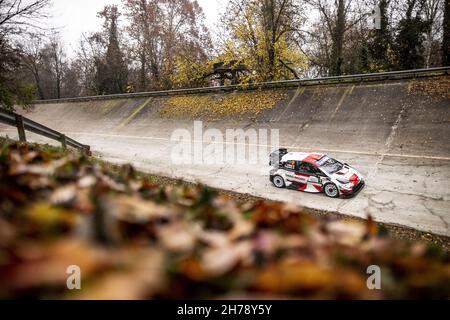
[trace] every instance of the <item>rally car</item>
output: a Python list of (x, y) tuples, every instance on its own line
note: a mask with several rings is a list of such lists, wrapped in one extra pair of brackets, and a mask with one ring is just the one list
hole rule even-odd
[(347, 164), (341, 162), (326, 155), (317, 153), (311, 153), (289, 152), (285, 149), (281, 149), (274, 152), (270, 155), (270, 164), (273, 168), (270, 172), (270, 181), (278, 188), (286, 188), (313, 193), (325, 193), (328, 197), (337, 198), (341, 196), (351, 196), (356, 194), (364, 187), (365, 183), (362, 175), (356, 170)]

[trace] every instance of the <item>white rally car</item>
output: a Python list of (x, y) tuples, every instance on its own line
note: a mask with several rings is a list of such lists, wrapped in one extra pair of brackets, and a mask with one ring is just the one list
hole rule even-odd
[(288, 152), (287, 149), (281, 149), (270, 154), (270, 164), (273, 168), (270, 172), (270, 181), (278, 188), (285, 188), (314, 193), (324, 193), (329, 197), (351, 196), (356, 194), (364, 187), (365, 183), (363, 177), (358, 171), (346, 164), (323, 154), (311, 153)]

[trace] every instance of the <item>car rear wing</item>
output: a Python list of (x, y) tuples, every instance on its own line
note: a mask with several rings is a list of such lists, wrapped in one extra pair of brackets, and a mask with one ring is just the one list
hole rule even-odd
[(279, 167), (282, 157), (288, 153), (288, 150), (284, 148), (283, 148), (275, 151), (270, 154), (270, 160), (269, 164), (270, 166)]

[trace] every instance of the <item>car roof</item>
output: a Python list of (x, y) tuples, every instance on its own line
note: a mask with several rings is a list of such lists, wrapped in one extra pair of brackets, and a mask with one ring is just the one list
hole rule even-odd
[(283, 156), (281, 160), (284, 162), (287, 161), (293, 161), (291, 160), (297, 161), (301, 161), (309, 163), (313, 165), (317, 165), (317, 161), (318, 161), (325, 156), (324, 154), (316, 153), (310, 153), (294, 152), (290, 152)]

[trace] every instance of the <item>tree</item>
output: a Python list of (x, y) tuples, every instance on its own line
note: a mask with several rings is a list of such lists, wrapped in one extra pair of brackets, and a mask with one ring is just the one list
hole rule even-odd
[(126, 92), (127, 82), (127, 66), (119, 43), (118, 26), (118, 20), (120, 15), (117, 6), (114, 5), (110, 6), (105, 6), (104, 10), (98, 13), (104, 20), (104, 31), (107, 35), (107, 47), (105, 57), (97, 61), (97, 77), (98, 91), (102, 94), (114, 94)]
[(379, 28), (375, 28), (369, 32), (367, 44), (367, 51), (365, 54), (363, 49), (362, 55), (367, 54), (367, 59), (361, 71), (366, 72), (371, 72), (388, 71), (392, 66), (392, 55), (393, 39), (391, 22), (389, 17), (388, 12), (392, 10), (391, 6), (391, 0), (377, 0), (372, 4), (374, 8), (378, 8), (380, 15), (380, 23)]
[(135, 79), (138, 90), (161, 89), (168, 89), (179, 86), (188, 86), (192, 83), (198, 83), (200, 78), (190, 79), (194, 74), (200, 73), (203, 66), (207, 64), (211, 43), (210, 36), (204, 24), (204, 15), (196, 0), (125, 0), (125, 13), (130, 22), (127, 29), (131, 44), (130, 56), (137, 66)]
[(425, 33), (430, 27), (428, 21), (424, 21), (421, 16), (422, 10), (423, 10), (424, 0), (406, 0), (405, 7), (405, 14), (400, 21), (398, 27), (398, 34), (396, 40), (396, 46), (399, 68), (404, 69), (414, 69), (421, 68), (424, 64), (425, 59), (423, 54), (424, 48)]
[(0, 36), (6, 36), (17, 35), (21, 33), (26, 33), (31, 28), (40, 27), (40, 21), (47, 16), (44, 11), (50, 3), (50, 0), (25, 0), (21, 1), (15, 0), (0, 0)]
[(444, 0), (444, 10), (443, 29), (443, 33), (442, 54), (442, 64), (445, 66), (450, 66), (450, 1), (446, 0)]
[(388, 13), (389, 7), (391, 0), (379, 0), (380, 23), (380, 27), (374, 29), (374, 34), (375, 34), (372, 48), (372, 52), (373, 58), (379, 62), (388, 61), (388, 50), (391, 45), (392, 37), (389, 28), (389, 20)]
[(52, 34), (49, 40), (36, 34), (26, 40), (26, 44), (22, 49), (22, 61), (24, 68), (31, 76), (31, 81), (36, 86), (39, 99), (57, 99), (70, 96), (72, 92), (78, 94), (77, 90), (71, 90), (77, 87), (78, 79), (67, 80), (66, 73), (70, 71), (71, 62), (67, 59), (63, 44), (58, 34)]
[(333, 76), (342, 74), (343, 54), (343, 50), (345, 35), (346, 30), (347, 32), (347, 20), (349, 5), (346, 5), (345, 0), (338, 0), (333, 3), (326, 0), (310, 0), (307, 2), (319, 11), (322, 22), (321, 25), (325, 27), (328, 32), (327, 38), (326, 49), (328, 51), (326, 55), (328, 67), (328, 74)]
[(97, 95), (101, 94), (99, 91), (99, 86), (97, 82), (97, 67), (101, 62), (105, 53), (104, 47), (106, 46), (103, 36), (99, 33), (93, 33), (95, 34), (87, 35), (83, 34), (78, 47), (75, 57), (72, 62), (73, 67), (77, 72), (81, 88), (80, 89), (80, 95)]
[(161, 14), (159, 6), (159, 1), (153, 0), (129, 0), (125, 2), (125, 14), (131, 22), (127, 30), (129, 35), (132, 40), (131, 51), (131, 57), (139, 63), (139, 77), (137, 87), (141, 91), (149, 89), (148, 83), (150, 79), (154, 83), (153, 87), (157, 87), (156, 83), (160, 82), (160, 69), (162, 54), (161, 19)]
[(22, 36), (30, 27), (38, 28), (39, 20), (45, 17), (44, 10), (49, 3), (49, 0), (22, 1), (10, 0), (2, 0), (0, 3), (0, 104), (8, 108), (12, 108), (16, 105), (26, 106), (30, 104), (34, 97), (35, 92), (34, 87), (23, 82), (17, 75), (19, 70), (23, 65), (21, 58), (23, 56), (22, 51), (18, 45), (13, 41)]
[(32, 76), (38, 93), (38, 98), (42, 100), (47, 98), (46, 97), (43, 87), (42, 78), (42, 63), (43, 58), (42, 49), (42, 38), (38, 36), (32, 36), (26, 43), (23, 52), (22, 61), (24, 66)]
[(361, 55), (367, 59), (365, 64), (362, 68), (364, 72), (373, 72), (417, 68), (437, 66), (441, 64), (440, 43), (440, 39), (442, 36), (442, 25), (441, 21), (443, 13), (443, 0), (402, 0), (398, 1), (382, 0), (376, 0), (372, 5), (378, 5), (380, 9), (381, 19), (381, 28), (371, 31), (367, 44), (367, 51), (362, 50)]
[(296, 38), (298, 31), (303, 24), (303, 8), (300, 1), (292, 0), (266, 0), (262, 1), (252, 0), (230, 0), (226, 11), (222, 16), (221, 21), (224, 27), (222, 34), (222, 42), (223, 52), (219, 55), (218, 60), (227, 63), (234, 61), (247, 67), (252, 73), (247, 78), (240, 81), (267, 81), (297, 78), (306, 68), (306, 58), (301, 51)]
[(15, 105), (20, 105), (26, 107), (30, 105), (34, 98), (35, 94), (35, 87), (27, 84), (17, 77), (17, 71), (21, 66), (21, 58), (20, 60), (21, 51), (13, 47), (5, 37), (0, 37), (0, 107), (4, 107), (8, 109), (13, 109)]
[(338, 0), (336, 19), (335, 24), (332, 29), (332, 38), (331, 61), (331, 75), (338, 76), (342, 74), (344, 36), (346, 29), (346, 6), (344, 0)]
[(367, 42), (368, 28), (365, 22), (365, 18), (369, 16), (371, 9), (364, 2), (344, 0), (306, 0), (310, 7), (319, 14), (319, 20), (314, 24), (314, 28), (311, 32), (307, 32), (309, 36), (309, 57), (315, 67), (319, 69), (321, 75), (327, 75), (336, 76), (355, 71), (355, 67), (361, 64), (354, 60), (356, 52), (359, 59), (359, 54), (364, 48), (366, 56), (368, 56), (368, 46)]
[(54, 86), (56, 93), (56, 98), (59, 99), (61, 98), (62, 82), (65, 69), (66, 68), (65, 55), (63, 48), (59, 39), (54, 37), (48, 45), (47, 49), (50, 60), (51, 73), (53, 73), (54, 81)]
[[(450, 65), (449, 0), (367, 0), (361, 1), (339, 0), (230, 0), (226, 9), (221, 16), (221, 28), (216, 45), (213, 49), (210, 33), (205, 26), (203, 11), (196, 0), (124, 0), (124, 29), (119, 27), (121, 16), (116, 6), (107, 6), (98, 14), (104, 22), (101, 30), (84, 35), (74, 58), (69, 59), (60, 38), (46, 34), (42, 18), (46, 17), (45, 9), (50, 0), (0, 0), (0, 104), (10, 107), (17, 104), (30, 104), (35, 90), (37, 98), (44, 99), (190, 87), (211, 85), (212, 81), (220, 79), (222, 84), (257, 82), (317, 76), (336, 75)], [(381, 26), (377, 29), (370, 29), (367, 19), (376, 5), (380, 10)]]
[(68, 62), (65, 65), (62, 81), (61, 94), (62, 98), (71, 97), (77, 97), (83, 95), (83, 86), (81, 73), (81, 69), (77, 59), (73, 59)]
[(425, 0), (423, 4), (424, 20), (426, 21), (427, 27), (425, 35), (425, 39), (424, 44), (425, 48), (424, 53), (424, 67), (429, 68), (433, 63), (432, 59), (433, 51), (433, 46), (438, 42), (437, 37), (441, 28), (441, 24), (439, 22), (442, 16), (442, 12), (441, 8), (442, 0)]

